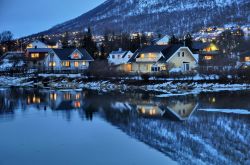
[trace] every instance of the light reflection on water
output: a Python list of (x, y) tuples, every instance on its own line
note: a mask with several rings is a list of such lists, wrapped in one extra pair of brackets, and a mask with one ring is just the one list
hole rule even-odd
[(41, 157), (45, 157), (53, 164), (123, 164), (138, 164), (173, 163), (170, 159), (182, 164), (225, 164), (246, 163), (250, 157), (249, 146), (250, 137), (249, 132), (249, 115), (245, 114), (230, 113), (201, 111), (198, 109), (243, 109), (248, 113), (250, 109), (250, 104), (247, 98), (250, 98), (250, 92), (217, 93), (161, 98), (156, 98), (153, 94), (141, 93), (117, 94), (119, 93), (100, 94), (89, 91), (50, 91), (38, 89), (19, 89), (13, 88), (0, 91), (0, 129), (4, 136), (0, 137), (0, 164), (16, 164), (18, 160), (28, 165), (31, 161), (36, 161), (41, 164), (46, 164)]

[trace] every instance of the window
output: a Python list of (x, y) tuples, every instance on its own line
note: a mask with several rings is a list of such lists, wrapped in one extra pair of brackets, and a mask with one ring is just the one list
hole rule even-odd
[(213, 57), (208, 55), (203, 57), (205, 58), (203, 59), (208, 60), (212, 60), (213, 58)]
[(245, 62), (250, 62), (250, 56), (246, 57), (245, 58)]
[(181, 55), (180, 51), (179, 53), (178, 51), (178, 57), (182, 56)]
[(128, 55), (128, 58), (131, 58), (131, 55)]
[(75, 67), (79, 67), (79, 62), (74, 62), (74, 65)]
[(31, 53), (31, 58), (39, 58), (39, 53)]
[(56, 66), (56, 62), (49, 62), (49, 66), (51, 67), (55, 67)]
[(82, 64), (84, 66), (86, 66), (86, 61), (83, 61)]
[(115, 55), (112, 55), (112, 58), (115, 59)]
[(156, 55), (152, 53), (149, 53), (149, 58), (151, 59), (155, 59), (156, 57)]
[(144, 54), (141, 54), (140, 57), (141, 58), (143, 59), (145, 56)]
[(70, 62), (68, 61), (64, 61), (63, 64), (63, 66), (68, 67), (70, 67)]
[(185, 55), (185, 52), (182, 52), (182, 57), (186, 56)]
[(73, 56), (74, 59), (79, 59), (80, 57), (78, 53), (74, 53)]

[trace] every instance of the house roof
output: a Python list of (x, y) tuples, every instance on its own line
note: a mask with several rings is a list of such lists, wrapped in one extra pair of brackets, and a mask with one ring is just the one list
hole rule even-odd
[(83, 55), (79, 60), (93, 61), (94, 60), (91, 56), (85, 49), (81, 48), (82, 49), (70, 48), (67, 48), (63, 49), (53, 49), (53, 50), (56, 54), (61, 60), (74, 60), (76, 59), (71, 59), (69, 56), (76, 50), (77, 50)]
[(0, 57), (0, 60), (8, 58), (7, 59), (14, 57), (18, 58), (23, 59), (25, 56), (24, 52), (16, 51), (12, 52), (7, 52)]
[(52, 50), (49, 48), (28, 48), (27, 51), (29, 53), (47, 53)]
[(137, 50), (134, 54), (129, 61), (130, 62), (134, 62), (137, 56), (138, 55), (144, 53), (162, 53), (163, 55), (164, 56), (160, 58), (159, 62), (163, 62), (167, 60), (181, 47), (183, 47), (183, 45), (181, 44), (175, 44), (173, 45), (154, 45), (148, 46), (144, 48)]

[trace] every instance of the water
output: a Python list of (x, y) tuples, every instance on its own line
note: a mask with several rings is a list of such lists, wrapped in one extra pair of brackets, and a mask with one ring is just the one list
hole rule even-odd
[(96, 92), (86, 91), (79, 92), (75, 91), (51, 91), (39, 89), (26, 89), (9, 88), (0, 90), (0, 165), (11, 165), (22, 164), (27, 165), (52, 164), (72, 164), (76, 165), (80, 164), (97, 165), (101, 164), (116, 165), (160, 164), (250, 164), (250, 158), (250, 119), (250, 95), (250, 91), (238, 92), (203, 93), (198, 95), (193, 95), (163, 98), (157, 98), (154, 94), (144, 93), (127, 93), (123, 94), (115, 93), (101, 94)]

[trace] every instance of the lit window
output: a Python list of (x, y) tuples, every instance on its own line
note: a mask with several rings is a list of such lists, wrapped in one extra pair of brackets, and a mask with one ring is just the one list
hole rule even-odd
[(56, 62), (49, 62), (49, 66), (52, 67), (52, 66), (55, 67), (56, 66)]
[(141, 53), (140, 58), (144, 58), (145, 56), (146, 55), (142, 54)]
[(84, 67), (86, 65), (86, 61), (83, 61), (82, 64)]
[(79, 62), (74, 62), (74, 65), (75, 67), (79, 67)]
[(250, 56), (246, 57), (245, 56), (245, 61), (248, 62), (250, 62)]
[(205, 56), (204, 59), (207, 60), (212, 60), (214, 58), (211, 56)]
[(78, 53), (74, 53), (73, 58), (75, 59), (79, 59), (79, 54)]
[(156, 57), (156, 55), (151, 53), (149, 53), (149, 58), (151, 59), (155, 59)]
[(65, 61), (61, 64), (63, 64), (63, 66), (68, 67), (70, 67), (70, 62), (69, 61)]
[(39, 53), (31, 53), (31, 58), (39, 58)]

